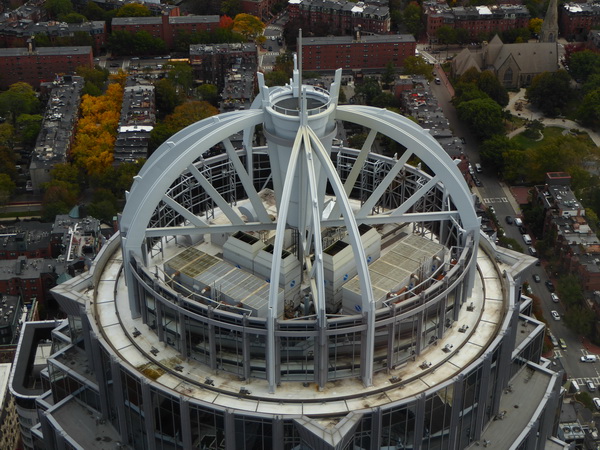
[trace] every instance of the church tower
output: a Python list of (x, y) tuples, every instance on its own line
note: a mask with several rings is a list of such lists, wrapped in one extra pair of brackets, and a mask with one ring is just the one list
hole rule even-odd
[(539, 42), (547, 42), (549, 43), (556, 42), (558, 35), (559, 30), (558, 25), (558, 11), (557, 0), (550, 0), (550, 2), (546, 14), (542, 27), (539, 38)]

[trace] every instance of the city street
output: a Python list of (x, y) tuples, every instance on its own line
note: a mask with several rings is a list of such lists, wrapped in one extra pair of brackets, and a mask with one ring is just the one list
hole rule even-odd
[[(559, 359), (569, 378), (582, 382), (589, 380), (593, 381), (595, 385), (600, 385), (600, 362), (594, 363), (581, 363), (580, 356), (590, 353), (582, 344), (581, 336), (567, 327), (562, 317), (565, 311), (561, 303), (552, 302), (549, 291), (544, 282), (549, 279), (543, 265), (531, 267), (525, 281), (528, 281), (534, 294), (542, 300), (542, 309), (549, 328), (556, 339), (564, 339), (567, 349), (554, 348), (554, 359)], [(524, 242), (517, 226), (507, 224), (505, 220), (506, 216), (516, 217), (520, 216), (521, 212), (518, 205), (507, 186), (498, 180), (498, 175), (483, 167), (483, 172), (476, 174), (482, 183), (482, 187), (474, 187), (473, 191), (486, 207), (493, 206), (499, 223), (503, 228), (507, 236), (516, 240), (527, 251), (527, 246)], [(430, 87), (448, 119), (455, 136), (464, 137), (466, 141), (464, 152), (469, 158), (473, 166), (481, 162), (477, 148), (478, 142), (465, 125), (458, 119), (455, 108), (451, 103), (451, 88), (443, 82), (439, 85), (431, 83)], [(554, 320), (550, 314), (554, 310), (561, 315), (561, 320)], [(537, 284), (532, 278), (535, 273), (542, 279)], [(445, 82), (446, 77), (439, 77)], [(439, 69), (435, 69), (437, 75)]]

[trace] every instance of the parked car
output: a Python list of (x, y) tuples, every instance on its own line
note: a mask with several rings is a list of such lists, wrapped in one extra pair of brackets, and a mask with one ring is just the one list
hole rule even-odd
[(559, 298), (555, 293), (551, 293), (551, 298), (552, 302), (557, 303), (559, 303)]
[(593, 402), (596, 408), (596, 409), (600, 411), (600, 398), (593, 398)]
[(560, 337), (559, 342), (561, 349), (566, 350), (567, 348), (567, 346), (565, 341), (562, 337), (561, 339)]
[(553, 281), (548, 280), (544, 282), (547, 288), (550, 292), (554, 292), (555, 290), (555, 288), (552, 282)]
[(590, 380), (589, 379), (586, 383), (587, 386), (589, 391), (591, 392), (595, 392), (596, 391), (596, 387), (594, 383)]
[(537, 253), (536, 249), (530, 246), (529, 245), (528, 250), (531, 256), (537, 257)]
[(552, 309), (551, 314), (553, 318), (553, 319), (559, 321), (560, 319), (560, 315), (557, 311), (553, 310)]

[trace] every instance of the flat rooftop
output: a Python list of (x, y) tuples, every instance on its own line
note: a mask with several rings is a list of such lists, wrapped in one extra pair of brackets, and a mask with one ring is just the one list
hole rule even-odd
[[(97, 290), (86, 290), (87, 302), (92, 301), (98, 327), (104, 339), (108, 340), (120, 358), (139, 371), (151, 371), (156, 375), (154, 382), (186, 395), (227, 408), (275, 414), (308, 415), (314, 416), (339, 414), (344, 415), (351, 411), (374, 407), (417, 395), (434, 386), (448, 382), (482, 354), (496, 336), (504, 319), (508, 306), (504, 299), (501, 273), (505, 270), (510, 271), (511, 267), (500, 262), (498, 266), (481, 250), (477, 260), (479, 269), (471, 296), (461, 312), (460, 321), (453, 323), (450, 330), (436, 346), (432, 346), (406, 365), (374, 375), (373, 386), (365, 388), (360, 380), (353, 378), (328, 383), (320, 392), (312, 382), (309, 386), (294, 382), (281, 383), (274, 393), (269, 393), (268, 383), (264, 380), (240, 381), (236, 376), (221, 372), (215, 373), (206, 366), (190, 359), (184, 359), (179, 352), (159, 341), (155, 333), (139, 319), (132, 319), (129, 313), (129, 300), (123, 277), (119, 276), (123, 261), (121, 252), (118, 248), (111, 256), (97, 285)], [(540, 383), (533, 383), (538, 389), (546, 389), (547, 383), (540, 379)], [(242, 396), (238, 393), (241, 387), (248, 389), (252, 395)], [(214, 388), (204, 385), (207, 376), (214, 380)], [(55, 289), (69, 289), (69, 281)], [(137, 329), (141, 333), (134, 338), (133, 334)]]

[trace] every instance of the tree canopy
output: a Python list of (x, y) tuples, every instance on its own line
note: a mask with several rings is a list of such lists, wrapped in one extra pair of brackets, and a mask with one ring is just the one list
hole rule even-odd
[(465, 121), (469, 126), (473, 133), (483, 140), (488, 139), (497, 134), (501, 134), (504, 132), (503, 115), (502, 108), (495, 101), (489, 98), (482, 98), (460, 103), (457, 108), (457, 112), (460, 119)]
[(29, 84), (24, 82), (18, 82), (11, 85), (7, 91), (0, 93), (0, 113), (5, 117), (11, 116), (13, 124), (15, 123), (19, 115), (24, 114), (32, 114), (38, 112), (40, 108), (40, 104), (35, 92)]
[(546, 115), (551, 117), (555, 117), (561, 114), (573, 94), (570, 84), (571, 79), (568, 73), (562, 69), (556, 72), (545, 72), (534, 77), (531, 84), (526, 91), (526, 98)]
[(257, 17), (250, 14), (240, 13), (235, 16), (233, 23), (233, 31), (242, 35), (249, 40), (253, 40), (262, 34), (265, 28), (265, 24)]
[(582, 83), (586, 83), (591, 75), (600, 74), (600, 54), (597, 53), (590, 50), (584, 50), (572, 54), (569, 63), (569, 71), (575, 80)]
[(432, 70), (431, 66), (421, 57), (414, 56), (406, 57), (403, 63), (403, 72), (406, 74), (415, 75), (419, 75), (425, 77), (429, 81), (433, 80)]
[(151, 16), (151, 13), (147, 6), (143, 4), (135, 3), (127, 3), (117, 10), (116, 17), (146, 17)]

